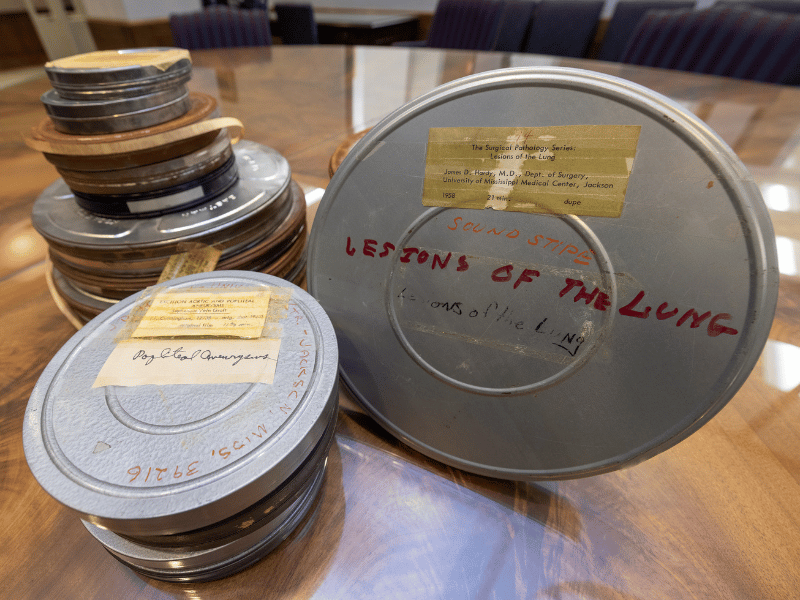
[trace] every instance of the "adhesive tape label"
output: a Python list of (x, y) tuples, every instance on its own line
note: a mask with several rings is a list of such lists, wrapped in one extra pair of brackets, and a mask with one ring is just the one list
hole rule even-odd
[(620, 125), (582, 125), (543, 127), (478, 127), (430, 128), (429, 134), (423, 195), (423, 206), (451, 207), (585, 216), (620, 217), (641, 127)]

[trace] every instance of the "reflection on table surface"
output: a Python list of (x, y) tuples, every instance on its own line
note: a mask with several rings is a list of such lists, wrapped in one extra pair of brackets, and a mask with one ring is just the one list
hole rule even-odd
[(374, 125), (391, 110), (446, 81), (490, 69), (535, 65), (582, 67), (618, 76), (659, 91), (704, 119), (743, 160), (761, 189), (775, 227), (781, 275), (780, 299), (769, 341), (752, 375), (731, 402), (701, 430), (675, 447), (635, 467), (602, 476), (554, 483), (513, 483), (474, 476), (435, 463), (388, 436), (343, 393), (343, 406), (323, 492), (311, 516), (278, 550), (247, 571), (216, 583), (189, 585), (161, 583), (142, 578), (112, 559), (85, 531), (76, 517), (49, 497), (32, 478), (22, 453), (21, 426), (28, 395), (46, 363), (75, 331), (50, 298), (44, 278), (46, 245), (30, 226), (32, 201), (58, 175), (40, 154), (25, 148), (21, 135), (45, 116), (38, 97), (51, 86), (43, 75), (0, 91), (0, 151), (4, 185), (0, 195), (0, 258), (2, 349), (0, 356), (0, 491), (3, 594), (10, 598), (218, 598), (521, 598), (645, 600), (656, 598), (788, 599), (800, 588), (800, 272), (800, 90), (613, 64), (536, 56), (392, 48), (324, 47), (265, 48), (195, 52), (192, 87), (218, 97), (222, 114), (238, 117), (245, 125), (245, 138), (271, 146), (288, 158), (295, 178), (314, 199), (327, 184), (328, 158), (348, 135)]

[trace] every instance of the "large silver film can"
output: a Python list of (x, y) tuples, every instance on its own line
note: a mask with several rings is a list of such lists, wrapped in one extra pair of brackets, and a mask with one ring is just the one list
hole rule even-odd
[[(631, 82), (597, 73), (565, 68), (520, 68), (483, 73), (444, 85), (390, 114), (353, 148), (332, 178), (315, 219), (309, 248), (309, 289), (329, 314), (339, 337), (342, 378), (361, 404), (389, 431), (425, 455), (478, 474), (514, 479), (556, 479), (593, 475), (632, 465), (673, 446), (703, 425), (730, 400), (751, 372), (767, 339), (777, 299), (778, 275), (774, 236), (766, 208), (753, 179), (729, 147), (700, 120), (669, 99)], [(592, 145), (589, 133), (578, 143), (559, 141), (563, 131), (635, 132), (630, 152), (622, 155)], [(624, 190), (618, 215), (585, 214), (578, 210), (617, 186)], [(614, 158), (623, 168), (614, 178), (584, 176), (569, 161), (589, 160), (602, 175), (602, 160)], [(481, 205), (458, 205), (459, 196), (488, 181)], [(485, 143), (506, 130), (535, 137)], [(561, 200), (560, 210), (539, 202), (542, 194)], [(424, 205), (432, 188), (441, 201), (455, 204)]]

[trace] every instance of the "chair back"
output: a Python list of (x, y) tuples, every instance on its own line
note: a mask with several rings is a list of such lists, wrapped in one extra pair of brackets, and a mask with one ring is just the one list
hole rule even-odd
[(751, 0), (747, 2), (743, 2), (740, 0), (717, 0), (713, 3), (715, 7), (731, 6), (740, 7), (746, 6), (753, 9), (757, 9), (775, 12), (781, 12), (797, 14), (800, 13), (800, 2), (797, 0)]
[(440, 0), (435, 11), (427, 43), (428, 47), (454, 49), (491, 50), (495, 44), (503, 3), (490, 0)]
[(312, 5), (308, 4), (275, 4), (275, 9), (277, 16), (277, 23), (282, 43), (292, 45), (305, 45), (318, 44), (318, 31)]
[(621, 62), (767, 82), (796, 85), (800, 82), (800, 15), (763, 11), (744, 6), (724, 6), (698, 11), (648, 11), (639, 24), (621, 58)]
[(623, 0), (616, 4), (611, 18), (603, 36), (601, 48), (596, 58), (600, 60), (611, 61), (619, 61), (633, 32), (644, 15), (648, 10), (661, 9), (659, 10), (691, 9), (695, 7), (695, 2), (678, 0), (674, 1), (666, 0)]
[(500, 18), (500, 22), (493, 50), (509, 52), (521, 52), (529, 34), (532, 18), (537, 2), (529, 0), (507, 0), (504, 5)]
[(222, 5), (215, 5), (198, 12), (174, 14), (170, 15), (169, 22), (175, 45), (189, 50), (198, 49), (255, 46), (270, 46), (272, 41), (268, 11), (237, 9)]
[(542, 0), (535, 9), (528, 39), (524, 48), (525, 52), (580, 58), (586, 57), (598, 26), (600, 14), (604, 4), (604, 0)]

